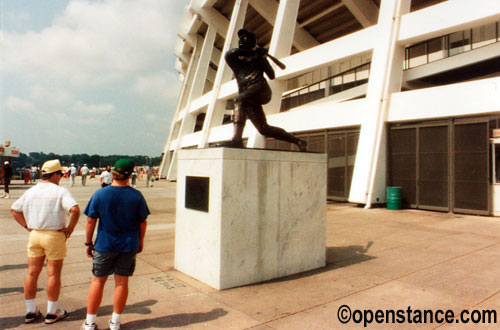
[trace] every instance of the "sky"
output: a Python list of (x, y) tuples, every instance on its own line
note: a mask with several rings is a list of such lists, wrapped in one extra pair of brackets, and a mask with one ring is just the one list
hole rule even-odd
[(8, 140), (23, 153), (36, 152), (63, 154), (96, 154), (105, 155), (118, 154), (160, 156), (167, 139), (180, 88), (173, 52), (179, 28), (179, 23), (188, 0), (0, 0), (0, 143)]

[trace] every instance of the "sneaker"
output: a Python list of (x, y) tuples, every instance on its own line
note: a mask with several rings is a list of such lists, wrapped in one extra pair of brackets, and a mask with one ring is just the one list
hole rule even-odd
[(94, 323), (90, 324), (90, 325), (86, 323), (86, 320), (81, 327), (80, 329), (83, 330), (97, 330), (98, 328), (96, 324)]
[(47, 314), (45, 317), (45, 324), (51, 324), (56, 322), (67, 317), (67, 311), (63, 309), (57, 309), (56, 313), (54, 314)]
[(34, 322), (37, 318), (41, 316), (41, 314), (40, 309), (39, 311), (37, 307), (35, 312), (33, 312), (27, 313), (25, 316), (25, 323), (30, 323)]
[(115, 323), (110, 320), (109, 323), (109, 329), (112, 330), (119, 330), (121, 327), (120, 321)]

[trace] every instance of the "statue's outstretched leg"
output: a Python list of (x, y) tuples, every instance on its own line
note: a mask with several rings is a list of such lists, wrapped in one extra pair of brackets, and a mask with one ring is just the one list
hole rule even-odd
[(262, 106), (253, 104), (254, 105), (248, 105), (252, 109), (246, 113), (248, 113), (248, 117), (261, 135), (274, 138), (280, 140), (286, 141), (297, 145), (300, 151), (307, 151), (307, 142), (296, 137), (289, 133), (285, 130), (279, 127), (274, 126), (270, 126), (267, 122)]

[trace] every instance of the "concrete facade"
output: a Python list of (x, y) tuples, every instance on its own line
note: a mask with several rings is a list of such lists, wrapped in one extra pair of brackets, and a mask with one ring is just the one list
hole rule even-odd
[[(172, 180), (176, 178), (176, 152), (182, 148), (205, 147), (210, 143), (230, 139), (232, 131), (232, 124), (223, 124), (222, 118), (232, 113), (220, 104), (236, 96), (237, 90), (235, 80), (213, 79), (225, 67), (220, 59), (227, 48), (220, 48), (222, 40), (234, 40), (234, 34), (238, 26), (256, 30), (259, 42), (288, 66), (283, 70), (276, 69), (276, 79), (272, 81), (273, 99), (265, 108), (270, 124), (280, 126), (296, 134), (307, 132), (355, 127), (360, 131), (349, 194), (344, 200), (368, 206), (385, 202), (385, 191), (390, 175), (387, 154), (389, 147), (387, 138), (388, 128), (394, 124), (479, 116), (488, 122), (488, 116), (498, 116), (500, 112), (500, 77), (494, 65), (471, 78), (460, 78), (463, 73), (454, 71), (493, 60), (497, 61), (500, 55), (498, 25), (500, 18), (500, 2), (486, 0), (470, 1), (389, 0), (373, 1), (339, 1), (327, 4), (324, 0), (313, 2), (324, 8), (312, 14), (313, 3), (309, 1), (219, 1), (193, 0), (187, 9), (176, 54), (179, 58), (178, 68), (184, 85), (169, 137), (166, 141), (160, 175)], [(365, 64), (370, 65), (366, 83), (333, 95), (325, 87), (325, 97), (280, 113), (280, 100), (294, 90), (284, 86), (295, 80), (300, 81), (326, 70), (331, 76)], [(264, 147), (265, 142), (249, 122), (244, 133), (248, 147)], [(204, 64), (197, 56), (200, 43), (198, 39), (212, 37), (212, 30), (217, 30), (216, 42), (208, 45), (210, 49)], [(330, 26), (326, 16), (332, 21), (351, 16), (349, 24), (357, 27), (330, 39), (324, 37), (347, 26)], [(193, 118), (206, 114), (202, 130), (196, 130)], [(207, 63), (213, 63), (219, 63), (219, 71), (205, 74)], [(199, 74), (205, 75), (206, 83), (203, 88), (197, 87)], [(272, 34), (261, 32), (255, 22), (272, 29)], [(467, 42), (457, 47), (456, 35), (462, 35)], [(425, 53), (416, 56), (419, 44), (425, 45)], [(242, 12), (246, 12), (245, 21), (241, 21)], [(494, 37), (483, 37), (491, 31)], [(436, 43), (441, 43), (437, 50), (433, 48)], [(420, 60), (423, 65), (413, 65)], [(313, 77), (312, 83), (320, 80)], [(299, 83), (299, 88), (308, 83)], [(352, 79), (346, 75), (343, 80)]]

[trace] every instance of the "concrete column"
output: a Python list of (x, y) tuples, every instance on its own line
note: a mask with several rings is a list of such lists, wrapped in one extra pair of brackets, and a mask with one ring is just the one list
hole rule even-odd
[(399, 92), (401, 88), (404, 56), (404, 45), (400, 46), (397, 43), (401, 15), (409, 12), (411, 0), (382, 0), (379, 12), (377, 42), (373, 52), (366, 99), (368, 108), (371, 109), (369, 117), (363, 118), (354, 169), (353, 179), (350, 192), (349, 201), (364, 204), (368, 207), (373, 203), (383, 203), (386, 199), (385, 193), (386, 181), (386, 129), (385, 125), (390, 97), (392, 92)]
[[(184, 116), (182, 120), (181, 125), (177, 139), (177, 144), (175, 148), (175, 151), (170, 163), (170, 167), (168, 172), (167, 179), (175, 181), (177, 169), (176, 165), (177, 161), (177, 151), (182, 148), (182, 137), (193, 132), (196, 121), (197, 114), (190, 113), (190, 106), (192, 101), (202, 96), (203, 90), (207, 76), (213, 49), (216, 35), (216, 28), (209, 26), (201, 47), (199, 58), (196, 64), (196, 68), (194, 72), (192, 81), (185, 109)], [(202, 40), (198, 40), (197, 43), (200, 44)]]
[(213, 26), (209, 26), (206, 33), (201, 52), (200, 56), (193, 79), (189, 96), (189, 102), (193, 101), (202, 95), (206, 80), (213, 49), (216, 36), (216, 30)]
[(191, 85), (193, 78), (197, 61), (201, 52), (201, 48), (195, 45), (193, 50), (193, 54), (189, 60), (188, 65), (182, 84), (175, 112), (173, 116), (171, 125), (169, 135), (163, 150), (163, 154), (162, 161), (160, 167), (159, 173), (160, 177), (165, 177), (167, 171), (171, 164), (170, 149), (172, 140), (174, 137), (174, 133), (176, 125), (182, 125), (178, 124), (178, 120), (180, 112), (184, 103), (184, 99), (187, 98), (189, 90), (187, 87)]
[[(269, 53), (277, 58), (282, 58), (290, 55), (296, 28), (296, 23), (300, 2), (300, 0), (281, 0), (278, 9), (270, 45)], [(282, 96), (285, 86), (285, 81), (269, 80), (269, 84), (272, 91), (272, 98), (270, 102), (264, 106), (264, 110), (267, 115), (280, 112), (280, 108)], [(261, 148), (265, 147), (265, 138), (256, 131), (249, 136), (247, 147), (257, 148)], [(275, 71), (280, 70), (275, 64), (274, 66)]]
[(248, 6), (248, 0), (236, 0), (233, 9), (226, 35), (225, 41), (219, 62), (214, 84), (212, 91), (212, 98), (208, 106), (204, 123), (202, 130), (202, 137), (198, 147), (203, 148), (207, 147), (211, 128), (221, 123), (224, 113), (224, 101), (218, 101), (221, 85), (230, 78), (230, 71), (227, 64), (226, 65), (224, 54), (230, 49), (236, 46), (237, 36), (237, 31), (243, 27), (247, 8)]

